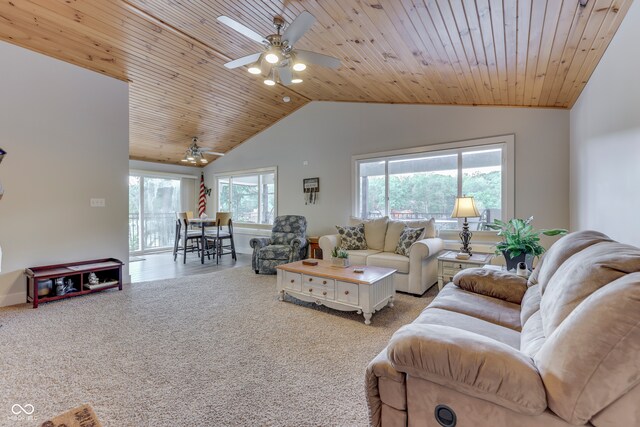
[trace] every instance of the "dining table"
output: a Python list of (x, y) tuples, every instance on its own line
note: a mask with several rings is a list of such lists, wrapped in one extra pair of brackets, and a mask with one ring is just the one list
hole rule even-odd
[(217, 225), (217, 222), (215, 218), (202, 217), (200, 218), (194, 218), (188, 219), (188, 224), (201, 228), (201, 249), (200, 253), (201, 259), (201, 263), (204, 264), (205, 251), (206, 243), (206, 227), (213, 227)]

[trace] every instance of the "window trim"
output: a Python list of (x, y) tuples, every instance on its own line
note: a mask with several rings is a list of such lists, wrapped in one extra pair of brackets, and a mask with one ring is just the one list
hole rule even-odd
[[(358, 213), (359, 188), (358, 183), (358, 162), (365, 160), (387, 159), (391, 157), (438, 152), (444, 152), (450, 150), (456, 150), (468, 148), (480, 148), (487, 146), (504, 144), (503, 157), (504, 169), (502, 175), (502, 195), (504, 218), (513, 218), (515, 213), (515, 134), (509, 134), (498, 136), (472, 139), (401, 149), (352, 156), (351, 186), (352, 216), (357, 217)], [(384, 202), (388, 205), (388, 199)], [(389, 171), (385, 170), (387, 176)]]
[[(267, 167), (251, 169), (222, 172), (215, 173), (213, 176), (213, 194), (214, 212), (218, 212), (219, 204), (219, 188), (218, 179), (222, 177), (233, 177), (253, 175), (259, 175), (265, 173), (265, 172), (274, 174), (274, 217), (277, 217), (278, 213), (278, 175), (277, 166)], [(272, 224), (249, 223), (245, 222), (236, 222), (235, 219), (233, 225), (243, 228), (264, 228), (268, 227), (271, 228)]]

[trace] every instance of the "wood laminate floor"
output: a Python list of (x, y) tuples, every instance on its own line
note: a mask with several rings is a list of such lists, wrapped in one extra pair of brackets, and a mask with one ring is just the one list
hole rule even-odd
[[(163, 252), (165, 253), (150, 254), (132, 257), (135, 261), (129, 263), (129, 271), (132, 283), (182, 277), (208, 273), (251, 264), (251, 254), (237, 254), (237, 261), (233, 261), (230, 255), (222, 256), (218, 265), (214, 259), (210, 260), (205, 258), (205, 263), (201, 265), (200, 258), (195, 254), (187, 254), (187, 261), (183, 264), (181, 256), (174, 262), (172, 252)], [(135, 260), (142, 258), (144, 260)]]

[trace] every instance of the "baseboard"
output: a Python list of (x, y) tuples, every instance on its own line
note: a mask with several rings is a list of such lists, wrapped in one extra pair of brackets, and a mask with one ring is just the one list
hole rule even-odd
[(26, 301), (26, 296), (25, 292), (19, 292), (17, 293), (8, 294), (4, 295), (0, 295), (0, 307), (2, 307), (20, 304), (24, 304)]

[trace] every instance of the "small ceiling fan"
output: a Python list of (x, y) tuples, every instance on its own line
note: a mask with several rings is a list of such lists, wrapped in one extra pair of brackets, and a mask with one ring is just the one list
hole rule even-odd
[(183, 158), (181, 161), (187, 163), (197, 164), (199, 162), (203, 164), (208, 163), (208, 160), (203, 156), (205, 155), (224, 156), (225, 154), (220, 152), (208, 151), (211, 148), (197, 146), (198, 138), (193, 136), (191, 145), (187, 149)]
[(304, 11), (295, 18), (293, 22), (285, 27), (285, 21), (279, 16), (274, 17), (273, 24), (276, 29), (276, 33), (264, 37), (242, 24), (226, 16), (219, 16), (217, 20), (245, 36), (263, 45), (265, 50), (229, 62), (223, 65), (230, 69), (249, 65), (248, 71), (253, 74), (266, 76), (264, 83), (270, 87), (279, 82), (287, 86), (292, 84), (301, 83), (302, 79), (298, 73), (305, 70), (308, 63), (336, 69), (340, 67), (341, 61), (334, 57), (304, 50), (294, 49), (294, 44), (309, 30), (316, 20), (309, 12)]

